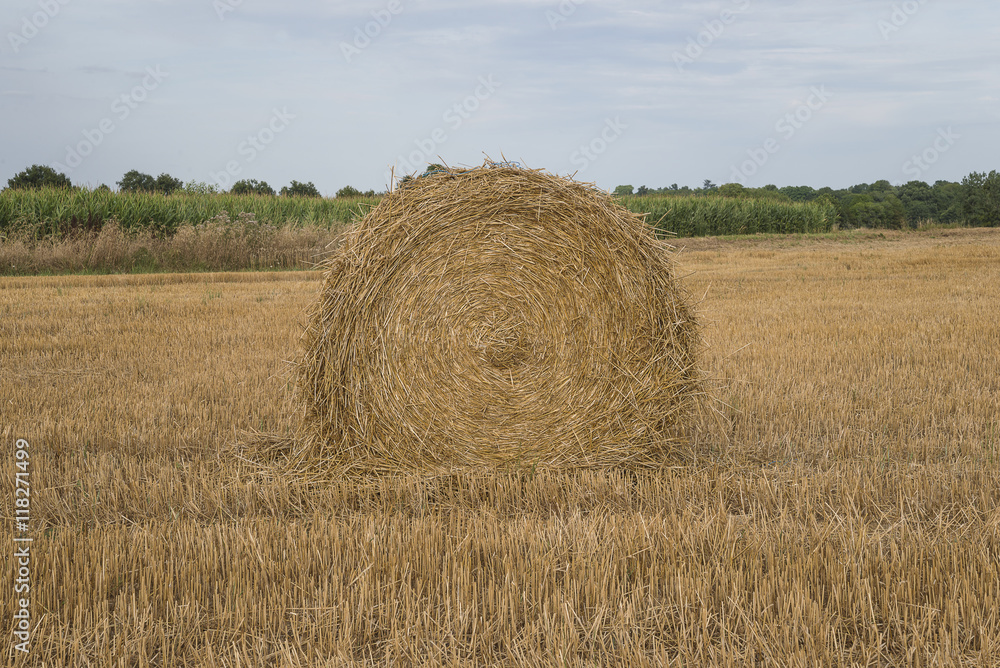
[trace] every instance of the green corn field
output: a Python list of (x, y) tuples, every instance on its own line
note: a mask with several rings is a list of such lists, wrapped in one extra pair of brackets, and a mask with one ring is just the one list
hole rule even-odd
[(680, 237), (713, 236), (772, 233), (782, 234), (827, 232), (831, 230), (837, 214), (835, 205), (825, 202), (798, 203), (763, 199), (750, 199), (713, 196), (647, 196), (623, 196), (619, 201), (632, 211), (647, 214), (647, 219), (660, 233), (673, 233)]
[(225, 212), (234, 219), (247, 212), (257, 223), (281, 227), (291, 223), (303, 226), (314, 226), (326, 229), (351, 222), (365, 206), (377, 203), (375, 198), (334, 199), (222, 194), (199, 194), (119, 193), (108, 190), (67, 189), (18, 190), (9, 188), (0, 192), (0, 233), (22, 232), (37, 238), (60, 236), (76, 231), (90, 232), (97, 231), (112, 219), (125, 231), (132, 232), (151, 230), (160, 234), (172, 234), (185, 225), (195, 225), (209, 220)]
[[(19, 190), (8, 188), (0, 192), (0, 234), (17, 234), (38, 239), (65, 236), (74, 232), (96, 232), (112, 219), (125, 232), (152, 232), (159, 235), (171, 235), (183, 226), (200, 224), (225, 213), (234, 220), (244, 213), (261, 225), (317, 227), (327, 230), (349, 224), (368, 208), (378, 202), (378, 198), (308, 198), (250, 195), (177, 193), (169, 195), (153, 193), (118, 193), (108, 190), (68, 189)], [(805, 233), (830, 231), (836, 216), (836, 207), (825, 202), (796, 203), (780, 201), (709, 196), (630, 196), (617, 200), (631, 211), (648, 215), (646, 219), (662, 233), (683, 237), (772, 233)]]

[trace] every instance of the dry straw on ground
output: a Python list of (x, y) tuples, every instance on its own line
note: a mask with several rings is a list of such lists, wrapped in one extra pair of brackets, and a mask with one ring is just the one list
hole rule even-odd
[(655, 465), (671, 450), (699, 387), (695, 361), (699, 331), (672, 270), (670, 246), (656, 239), (650, 226), (594, 187), (542, 172), (488, 163), (479, 169), (443, 171), (415, 180), (391, 193), (358, 224), (325, 263), (325, 280), (305, 335), (299, 388), (305, 404), (304, 433), (293, 461), (299, 468), (390, 470), (488, 465), (563, 468)]
[[(995, 315), (1000, 272), (1000, 228), (689, 240), (678, 264), (692, 293), (709, 295), (697, 307), (707, 344), (700, 363), (726, 380), (720, 394), (733, 431), (723, 453), (709, 453), (661, 471), (506, 472), (483, 468), (442, 475), (352, 476), (313, 485), (285, 476), (254, 478), (232, 453), (233, 435), (254, 427), (291, 435), (299, 417), (273, 398), (286, 395), (283, 360), (295, 357), (301, 314), (315, 299), (320, 273), (286, 272), (0, 277), (0, 466), (0, 517), (15, 518), (15, 438), (30, 441), (32, 651), (23, 657), (10, 630), (0, 666), (168, 666), (182, 668), (365, 666), (839, 666), (1000, 666), (1000, 325)], [(13, 571), (8, 568), (0, 620), (12, 620), (18, 608)], [(0, 544), (13, 546), (14, 522), (0, 522)]]

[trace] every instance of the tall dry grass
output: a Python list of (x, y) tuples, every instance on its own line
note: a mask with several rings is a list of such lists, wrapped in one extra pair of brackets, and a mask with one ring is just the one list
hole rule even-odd
[(85, 272), (230, 271), (310, 268), (316, 265), (339, 237), (345, 226), (328, 228), (287, 224), (279, 226), (260, 222), (247, 212), (232, 219), (224, 212), (202, 223), (183, 225), (170, 235), (158, 234), (151, 230), (128, 231), (113, 220), (104, 224), (99, 231), (75, 233), (38, 239), (28, 232), (14, 233), (0, 239), (0, 275), (25, 275)]
[[(234, 447), (253, 428), (280, 434), (295, 424), (285, 371), (320, 278), (314, 273), (29, 277), (0, 278), (0, 395), (4, 518), (12, 514), (13, 439), (22, 436), (32, 443), (33, 649), (28, 662), (5, 652), (4, 665), (595, 665), (988, 666), (1000, 664), (1000, 377), (998, 304), (1000, 234), (966, 230), (876, 237), (691, 242), (679, 259), (688, 286), (699, 295), (727, 427), (653, 473), (539, 473), (523, 470), (348, 479), (317, 487), (269, 475)], [(0, 620), (11, 619), (13, 582), (9, 571), (0, 590)], [(12, 546), (6, 521), (0, 543)]]

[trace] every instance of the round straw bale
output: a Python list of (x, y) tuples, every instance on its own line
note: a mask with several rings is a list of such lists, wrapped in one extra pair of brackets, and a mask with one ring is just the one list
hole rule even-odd
[(481, 168), (445, 171), (418, 178), (389, 194), (348, 233), (343, 244), (326, 260), (324, 283), (303, 338), (305, 353), (299, 365), (308, 444), (299, 452), (300, 462), (370, 470), (491, 465), (517, 465), (563, 468), (648, 465), (662, 460), (697, 391), (697, 327), (673, 274), (669, 246), (655, 238), (651, 227), (594, 187), (540, 171), (487, 164)]

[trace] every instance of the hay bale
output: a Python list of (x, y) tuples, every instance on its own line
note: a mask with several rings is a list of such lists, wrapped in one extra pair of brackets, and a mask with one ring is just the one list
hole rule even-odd
[(594, 187), (541, 172), (488, 164), (479, 169), (441, 172), (418, 179), (388, 195), (358, 223), (327, 261), (323, 287), (305, 334), (299, 388), (305, 407), (306, 445), (297, 453), (300, 465), (375, 470), (491, 465), (518, 465), (563, 468), (650, 464), (661, 461), (697, 390), (697, 328), (672, 271), (669, 246), (655, 239), (651, 227)]

